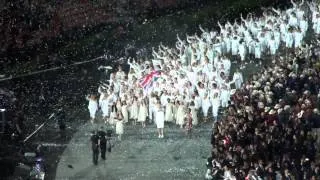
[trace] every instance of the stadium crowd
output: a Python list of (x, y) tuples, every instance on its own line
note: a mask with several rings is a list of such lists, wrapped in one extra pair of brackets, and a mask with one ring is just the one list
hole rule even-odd
[[(318, 154), (320, 145), (320, 115), (319, 111), (320, 105), (320, 89), (319, 84), (320, 78), (319, 57), (315, 47), (318, 44), (304, 44), (302, 47), (290, 52), (286, 58), (277, 58), (271, 65), (265, 66), (259, 72), (254, 74), (247, 79), (242, 87), (233, 94), (229, 103), (229, 107), (225, 109), (223, 117), (218, 121), (214, 123), (211, 139), (212, 149), (212, 156), (208, 158), (206, 179), (319, 179), (320, 175), (320, 167)], [(319, 17), (318, 7), (309, 4), (311, 11), (311, 22), (316, 39), (318, 34), (313, 17)]]
[[(278, 179), (277, 176), (281, 176), (285, 179), (316, 179), (320, 177), (320, 166), (318, 161), (316, 163), (317, 151), (320, 146), (319, 142), (320, 114), (319, 67), (318, 58), (304, 57), (300, 55), (296, 57), (292, 57), (287, 61), (283, 60), (262, 69), (261, 73), (254, 74), (251, 78), (246, 81), (245, 85), (232, 96), (231, 104), (226, 111), (226, 115), (219, 121), (215, 123), (211, 139), (212, 148), (212, 155), (208, 160), (208, 166), (210, 173), (217, 177), (221, 175), (226, 179), (243, 179), (247, 177), (249, 179)], [(297, 69), (295, 63), (299, 64)]]

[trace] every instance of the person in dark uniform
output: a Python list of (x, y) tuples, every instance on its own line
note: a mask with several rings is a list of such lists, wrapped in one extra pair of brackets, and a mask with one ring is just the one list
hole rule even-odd
[(108, 149), (107, 147), (109, 153), (110, 152), (111, 152), (112, 145), (111, 144), (112, 131), (110, 128), (108, 131), (107, 129), (106, 138), (107, 136)]
[(13, 119), (13, 125), (14, 125), (13, 129), (13, 133), (14, 139), (19, 140), (20, 140), (24, 137), (24, 133), (25, 127), (23, 121), (24, 123), (24, 116), (22, 112), (18, 112), (16, 116)]
[(96, 166), (98, 164), (99, 150), (99, 143), (100, 145), (99, 140), (100, 142), (98, 134), (96, 131), (92, 133), (91, 140), (92, 146), (93, 158), (93, 162)]
[(65, 121), (66, 116), (65, 113), (62, 108), (60, 108), (57, 113), (56, 118), (56, 123), (59, 128), (59, 132), (60, 138), (64, 138), (65, 136), (65, 130), (66, 126)]
[(107, 135), (105, 131), (103, 131), (103, 126), (102, 128), (101, 126), (100, 131), (98, 131), (99, 141), (100, 139), (100, 145), (101, 157), (104, 161), (106, 159), (106, 155), (105, 157), (107, 148), (107, 142), (106, 135)]

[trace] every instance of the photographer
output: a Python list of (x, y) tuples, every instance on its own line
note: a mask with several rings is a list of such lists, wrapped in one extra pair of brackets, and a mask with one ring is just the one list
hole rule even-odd
[(93, 157), (93, 161), (94, 165), (97, 165), (98, 164), (99, 150), (99, 146), (100, 142), (98, 133), (95, 130), (93, 133), (92, 131), (91, 139), (92, 147)]
[(99, 133), (97, 133), (99, 137), (100, 143), (101, 158), (104, 160), (106, 159), (107, 142), (107, 137), (106, 139), (107, 134), (104, 130), (103, 132), (103, 127), (101, 127), (100, 131), (97, 132)]

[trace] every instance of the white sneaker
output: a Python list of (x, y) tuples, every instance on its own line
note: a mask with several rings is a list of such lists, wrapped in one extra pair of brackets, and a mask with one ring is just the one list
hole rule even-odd
[(161, 135), (158, 135), (158, 138), (161, 138)]
[(162, 136), (161, 134), (160, 138), (164, 138), (163, 134)]

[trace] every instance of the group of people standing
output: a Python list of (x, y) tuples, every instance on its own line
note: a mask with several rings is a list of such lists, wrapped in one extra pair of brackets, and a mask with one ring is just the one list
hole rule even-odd
[[(189, 129), (198, 124), (199, 114), (205, 122), (211, 113), (210, 119), (218, 120), (219, 109), (228, 107), (230, 103), (230, 96), (243, 86), (243, 76), (239, 69), (245, 68), (244, 59), (259, 60), (264, 55), (276, 57), (281, 43), (285, 46), (285, 50), (300, 48), (309, 26), (307, 16), (304, 10), (304, 2), (297, 4), (292, 1), (293, 7), (285, 11), (281, 11), (274, 9), (269, 9), (264, 12), (262, 17), (258, 18), (249, 14), (246, 20), (241, 16), (241, 22), (232, 24), (228, 21), (223, 27), (219, 22), (220, 32), (204, 30), (200, 25), (201, 36), (187, 36), (186, 41), (179, 38), (174, 49), (160, 44), (157, 52), (153, 47), (151, 60), (129, 58), (127, 62), (130, 67), (129, 72), (125, 73), (120, 65), (117, 72), (112, 72), (108, 80), (99, 87), (99, 98), (93, 95), (88, 96), (90, 116), (92, 120), (96, 118), (96, 112), (101, 108), (103, 118), (106, 122), (116, 125), (116, 131), (120, 138), (123, 133), (123, 124), (131, 120), (133, 124), (140, 123), (145, 127), (146, 121), (153, 122), (157, 125), (159, 138), (163, 138), (164, 121), (175, 123), (180, 127)], [(307, 3), (312, 11), (312, 21), (315, 32), (318, 26), (319, 19), (319, 9), (315, 3)], [(230, 75), (231, 59), (235, 60), (240, 59), (240, 63), (233, 75)], [(102, 67), (109, 71), (110, 67)]]

